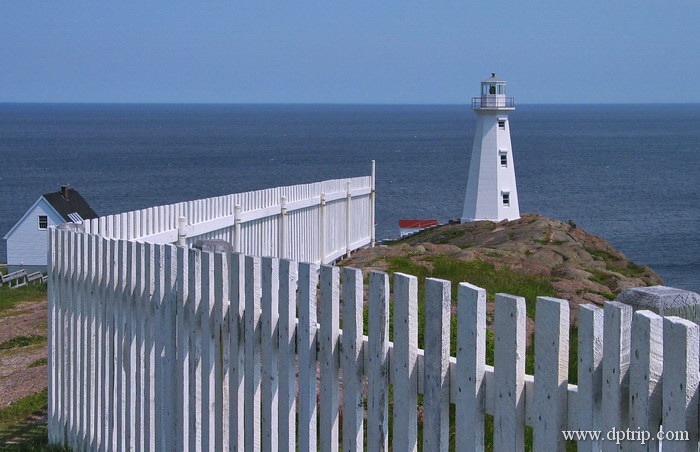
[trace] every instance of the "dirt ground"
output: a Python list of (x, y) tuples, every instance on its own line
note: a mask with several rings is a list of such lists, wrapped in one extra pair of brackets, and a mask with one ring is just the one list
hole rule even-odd
[[(38, 360), (47, 358), (46, 342), (37, 344), (5, 350), (0, 350), (0, 408), (4, 408), (11, 403), (23, 397), (44, 389), (47, 385), (47, 364), (32, 367), (28, 366)], [(0, 343), (19, 336), (28, 336), (33, 335), (46, 336), (47, 328), (47, 301), (25, 302), (17, 304), (11, 312), (4, 312), (0, 320)]]

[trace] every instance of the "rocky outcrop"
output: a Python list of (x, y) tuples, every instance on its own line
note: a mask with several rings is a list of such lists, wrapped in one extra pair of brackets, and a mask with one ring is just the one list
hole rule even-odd
[(482, 260), (498, 266), (506, 266), (517, 273), (549, 278), (559, 297), (570, 300), (572, 304), (587, 303), (601, 304), (628, 288), (663, 284), (661, 278), (650, 268), (635, 264), (601, 238), (573, 225), (540, 215), (525, 214), (519, 220), (496, 223), (485, 221), (439, 226), (412, 236), (369, 249), (360, 250), (342, 264), (368, 269), (387, 270), (387, 257), (406, 257), (424, 265), (430, 265), (425, 256), (442, 254), (465, 261)]

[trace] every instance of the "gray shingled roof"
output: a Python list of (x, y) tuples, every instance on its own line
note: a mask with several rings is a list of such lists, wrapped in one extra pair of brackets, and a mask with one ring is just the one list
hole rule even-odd
[(81, 195), (75, 189), (69, 189), (68, 198), (64, 198), (60, 192), (55, 192), (42, 195), (56, 211), (60, 215), (68, 222), (78, 222), (75, 216), (76, 212), (82, 220), (97, 218), (98, 216)]

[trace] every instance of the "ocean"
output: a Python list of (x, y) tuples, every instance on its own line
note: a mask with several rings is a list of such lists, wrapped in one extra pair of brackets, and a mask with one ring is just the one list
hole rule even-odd
[[(461, 215), (476, 116), (467, 105), (404, 106), (388, 105), (224, 105), (0, 104), (0, 236), (5, 234), (41, 194), (57, 190), (65, 182), (78, 190), (101, 216), (161, 204), (284, 185), (369, 174), (371, 159), (377, 162), (377, 237), (398, 237), (398, 219), (417, 218), (447, 220)], [(700, 292), (700, 104), (675, 105), (522, 105), (509, 115), (521, 213), (539, 213), (565, 221), (573, 218), (578, 226), (599, 235), (636, 262), (652, 267), (669, 285)], [(0, 241), (0, 262), (5, 260), (5, 241)]]

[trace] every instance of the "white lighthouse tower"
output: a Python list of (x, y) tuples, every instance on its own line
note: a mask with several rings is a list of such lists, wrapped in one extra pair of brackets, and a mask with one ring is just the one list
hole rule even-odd
[(481, 96), (472, 98), (472, 107), (477, 115), (477, 119), (463, 212), (461, 218), (462, 222), (481, 220), (501, 221), (505, 219), (514, 220), (520, 217), (514, 166), (509, 128), (508, 113), (515, 108), (514, 99), (506, 96), (506, 81), (497, 78), (493, 72), (491, 77), (481, 82)]

